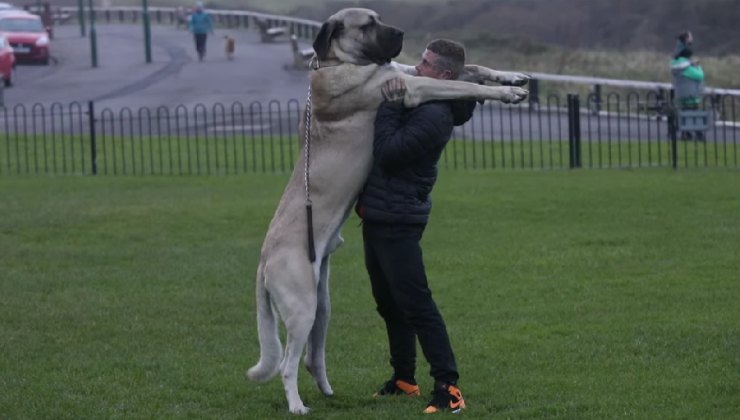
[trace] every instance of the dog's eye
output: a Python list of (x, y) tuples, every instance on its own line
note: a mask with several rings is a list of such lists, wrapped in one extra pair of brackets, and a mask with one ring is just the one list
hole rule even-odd
[(362, 30), (366, 30), (371, 28), (375, 25), (375, 21), (371, 21), (365, 24), (360, 27)]

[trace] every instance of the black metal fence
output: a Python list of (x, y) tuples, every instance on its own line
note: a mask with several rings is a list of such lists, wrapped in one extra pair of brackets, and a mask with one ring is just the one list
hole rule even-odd
[[(160, 175), (232, 174), (262, 172), (290, 172), (301, 148), (298, 126), (303, 107), (296, 99), (286, 102), (244, 103), (148, 108), (97, 109), (94, 103), (16, 105), (10, 108), (0, 107), (0, 175), (27, 174)], [(703, 108), (712, 119), (701, 140), (682, 141), (674, 113), (653, 95), (609, 95), (599, 99), (598, 110), (593, 102), (598, 98), (590, 96), (583, 101), (575, 94), (564, 98), (553, 96), (538, 104), (511, 106), (492, 102), (478, 106), (474, 116), (467, 124), (457, 128), (440, 162), (441, 167), (451, 169), (553, 169), (570, 168), (709, 167), (738, 168), (740, 164), (740, 127), (737, 109), (738, 97), (728, 96), (706, 102)]]

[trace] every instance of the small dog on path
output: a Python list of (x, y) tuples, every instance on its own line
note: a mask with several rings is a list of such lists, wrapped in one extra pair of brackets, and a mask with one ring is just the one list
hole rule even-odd
[(232, 36), (227, 35), (225, 37), (224, 35), (225, 43), (225, 53), (228, 60), (233, 60), (235, 52), (235, 40)]

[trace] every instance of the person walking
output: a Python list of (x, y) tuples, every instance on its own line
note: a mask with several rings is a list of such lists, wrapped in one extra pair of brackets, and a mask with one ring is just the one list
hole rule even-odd
[[(702, 95), (704, 88), (704, 72), (698, 61), (693, 56), (693, 35), (689, 30), (678, 35), (673, 57), (670, 63), (670, 69), (672, 77), (672, 83), (675, 94), (675, 105), (679, 112), (689, 110), (698, 110), (702, 100)], [(688, 131), (681, 131), (681, 140), (692, 140), (692, 133)], [(704, 141), (704, 133), (697, 130), (694, 134), (694, 138), (699, 141)]]
[(213, 24), (210, 14), (205, 11), (202, 2), (198, 2), (194, 7), (189, 22), (189, 30), (194, 36), (196, 52), (200, 61), (204, 59), (206, 52), (206, 47), (207, 37), (209, 33), (213, 34)]
[[(356, 211), (361, 218), (366, 266), (378, 312), (385, 322), (389, 343), (390, 359), (393, 375), (375, 395), (380, 396), (402, 394), (415, 396), (421, 393), (415, 378), (417, 337), (435, 382), (431, 398), (423, 413), (444, 411), (459, 412), (466, 405), (457, 383), (459, 376), (454, 355), (444, 321), (429, 289), (420, 244), (432, 207), (430, 195), (438, 174), (437, 163), (445, 146), (450, 139), (454, 126), (462, 125), (472, 117), (476, 103), (472, 101), (438, 101), (425, 103), (413, 109), (404, 109), (403, 100), (406, 89), (403, 80), (399, 78), (388, 81), (381, 89), (384, 99), (376, 114), (374, 142), (374, 164), (356, 205)], [(442, 39), (429, 42), (416, 68), (417, 76), (451, 80), (457, 78), (465, 63), (465, 48), (457, 42)]]

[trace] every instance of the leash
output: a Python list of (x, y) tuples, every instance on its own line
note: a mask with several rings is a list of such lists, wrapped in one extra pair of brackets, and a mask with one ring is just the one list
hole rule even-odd
[[(305, 203), (307, 222), (307, 232), (309, 259), (311, 263), (315, 262), (316, 258), (313, 221), (312, 214), (312, 202), (310, 198), (310, 139), (312, 111), (311, 96), (311, 87), (309, 82), (306, 104), (305, 117), (306, 121), (305, 124), (306, 130), (304, 142), (304, 177)], [(313, 55), (310, 66), (313, 70), (317, 70), (328, 65), (322, 66), (316, 54)], [(335, 66), (343, 63), (339, 62), (335, 64), (329, 64), (328, 66)]]
[(312, 216), (312, 202), (310, 198), (310, 178), (309, 180), (310, 146), (311, 116), (311, 87), (309, 83), (305, 114), (306, 120), (305, 124), (306, 130), (304, 144), (304, 178), (305, 200), (305, 204), (307, 219), (307, 226), (309, 259), (311, 263), (315, 262), (316, 257)]

